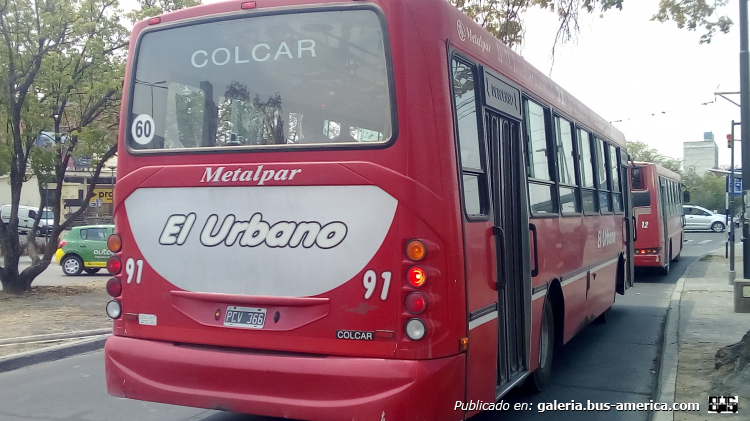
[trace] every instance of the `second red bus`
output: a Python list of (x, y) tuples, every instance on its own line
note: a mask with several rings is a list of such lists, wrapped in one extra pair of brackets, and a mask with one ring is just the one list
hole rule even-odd
[(631, 176), (631, 190), (636, 230), (637, 235), (634, 244), (635, 253), (634, 260), (636, 267), (656, 267), (664, 274), (669, 274), (671, 262), (678, 259), (682, 250), (684, 234), (683, 198), (681, 180), (680, 175), (657, 164), (645, 162), (634, 162), (630, 168)]

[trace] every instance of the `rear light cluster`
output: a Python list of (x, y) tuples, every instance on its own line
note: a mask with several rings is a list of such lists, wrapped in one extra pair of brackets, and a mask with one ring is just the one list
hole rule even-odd
[[(424, 293), (413, 290), (406, 295), (405, 306), (407, 311), (411, 314), (416, 316), (425, 312), (428, 306), (428, 300)], [(409, 268), (406, 273), (406, 279), (409, 286), (415, 289), (423, 287), (426, 283), (428, 279), (428, 273), (422, 266), (414, 265)], [(408, 242), (405, 251), (407, 258), (414, 263), (422, 261), (426, 257), (427, 251), (427, 246), (420, 240), (415, 239)], [(426, 335), (427, 331), (425, 322), (421, 318), (414, 317), (407, 321), (405, 327), (405, 332), (410, 339), (415, 340), (420, 340)]]
[(659, 254), (660, 250), (659, 248), (647, 248), (645, 249), (635, 249), (635, 254), (638, 255), (647, 255), (645, 254), (651, 255), (655, 255)]
[[(120, 273), (122, 266), (120, 254), (115, 254), (109, 258), (106, 264), (107, 270), (114, 276), (106, 283), (106, 290), (108, 294), (115, 298), (119, 297), (122, 292), (122, 283)], [(115, 299), (108, 302), (106, 306), (106, 312), (109, 317), (113, 319), (119, 318), (122, 313), (122, 307), (119, 300)], [(122, 250), (122, 241), (120, 235), (115, 233), (110, 236), (107, 241), (107, 245), (110, 251), (114, 253), (118, 253)]]

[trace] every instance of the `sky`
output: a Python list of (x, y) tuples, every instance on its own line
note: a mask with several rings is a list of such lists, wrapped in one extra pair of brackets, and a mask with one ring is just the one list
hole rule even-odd
[[(740, 121), (740, 108), (723, 98), (715, 96), (714, 92), (739, 92), (739, 1), (732, 0), (719, 12), (729, 16), (734, 22), (729, 34), (716, 34), (711, 44), (699, 44), (700, 36), (705, 32), (680, 29), (672, 22), (663, 23), (649, 21), (657, 10), (659, 1), (624, 0), (623, 11), (611, 10), (601, 15), (581, 12), (580, 24), (581, 30), (577, 42), (558, 46), (553, 63), (550, 55), (557, 26), (556, 16), (547, 11), (530, 10), (525, 17), (526, 32), (523, 46), (518, 52), (528, 61), (624, 133), (628, 141), (642, 141), (665, 156), (682, 159), (682, 142), (703, 140), (704, 132), (712, 132), (719, 148), (719, 165), (729, 165), (731, 159), (725, 136), (730, 133), (732, 120)], [(735, 161), (738, 166), (740, 158), (739, 142), (736, 146)], [(726, 96), (739, 104), (739, 94)], [(740, 138), (740, 127), (736, 126), (735, 137)]]

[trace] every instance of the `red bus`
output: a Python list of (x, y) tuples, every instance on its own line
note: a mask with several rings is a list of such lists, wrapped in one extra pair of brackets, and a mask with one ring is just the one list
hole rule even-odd
[(633, 211), (637, 236), (634, 242), (634, 263), (636, 267), (656, 267), (665, 275), (669, 273), (671, 262), (678, 260), (682, 250), (684, 233), (683, 198), (681, 179), (680, 175), (654, 163), (642, 162), (633, 162), (630, 170)]
[(602, 315), (632, 283), (631, 233), (624, 135), (443, 0), (304, 3), (299, 0), (213, 3), (174, 12), (135, 25), (130, 48), (119, 138), (118, 179), (115, 194), (115, 225), (109, 269), (118, 273), (108, 284), (113, 331), (105, 346), (107, 389), (114, 396), (270, 416), (317, 420), (461, 420), (473, 415), (522, 382), (540, 390), (549, 380), (554, 343), (565, 343), (590, 321)]

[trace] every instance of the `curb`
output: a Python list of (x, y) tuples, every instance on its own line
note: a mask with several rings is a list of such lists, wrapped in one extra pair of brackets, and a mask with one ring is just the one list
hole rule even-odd
[(103, 329), (98, 329), (79, 331), (55, 333), (11, 338), (0, 339), (0, 345), (46, 342), (63, 340), (68, 339), (89, 338), (95, 336), (99, 336), (112, 333), (112, 328), (101, 328)]
[(11, 371), (41, 363), (54, 361), (80, 354), (96, 351), (103, 349), (106, 339), (111, 335), (107, 334), (104, 336), (100, 335), (92, 338), (88, 338), (70, 343), (53, 346), (0, 358), (0, 373)]
[[(676, 381), (678, 363), (680, 304), (685, 282), (690, 275), (695, 265), (700, 262), (703, 257), (714, 254), (719, 251), (724, 251), (723, 247), (704, 254), (686, 268), (684, 273), (675, 284), (666, 317), (664, 337), (662, 344), (662, 349), (658, 374), (658, 379), (654, 392), (655, 402), (674, 404), (675, 399)], [(667, 411), (652, 411), (649, 418), (650, 421), (673, 421), (674, 417), (673, 410)]]

